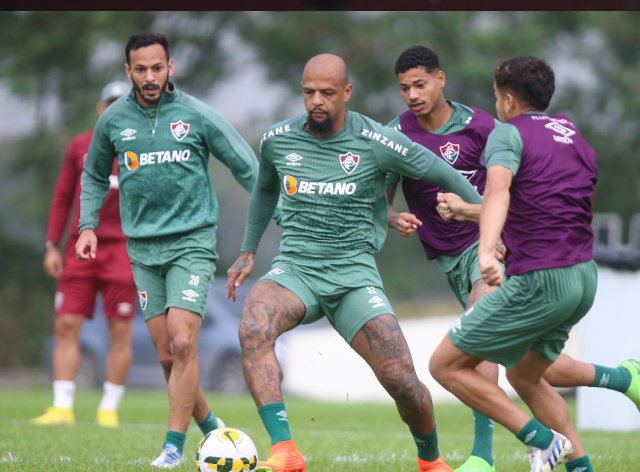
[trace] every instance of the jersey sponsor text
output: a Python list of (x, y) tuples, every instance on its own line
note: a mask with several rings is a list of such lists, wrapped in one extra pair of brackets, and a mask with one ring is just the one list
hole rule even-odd
[(297, 193), (306, 194), (331, 195), (350, 195), (354, 194), (357, 188), (356, 183), (352, 182), (347, 183), (345, 182), (317, 182), (299, 181), (293, 177), (288, 175), (283, 178), (283, 185), (285, 192), (289, 195), (293, 195)]
[(407, 156), (409, 149), (405, 147), (400, 143), (396, 143), (380, 133), (378, 133), (363, 128), (361, 135), (362, 135), (377, 141), (386, 146), (390, 148), (404, 156)]

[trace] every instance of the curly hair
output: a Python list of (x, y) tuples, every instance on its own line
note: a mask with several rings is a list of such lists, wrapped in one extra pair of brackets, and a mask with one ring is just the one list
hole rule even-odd
[(546, 110), (555, 91), (554, 72), (546, 61), (530, 56), (517, 56), (504, 61), (493, 71), (496, 87), (501, 91), (511, 93), (522, 103), (540, 110)]

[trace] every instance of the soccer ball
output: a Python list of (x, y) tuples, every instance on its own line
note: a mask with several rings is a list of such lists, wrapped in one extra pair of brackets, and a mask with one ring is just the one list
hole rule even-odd
[(200, 472), (208, 472), (213, 471), (226, 472), (255, 470), (258, 460), (256, 447), (250, 438), (246, 434), (239, 430), (231, 428), (221, 428), (210, 432), (202, 439), (197, 449), (195, 457), (197, 470)]

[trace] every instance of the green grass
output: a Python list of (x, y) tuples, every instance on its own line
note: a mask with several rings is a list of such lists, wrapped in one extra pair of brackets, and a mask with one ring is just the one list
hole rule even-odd
[[(167, 395), (161, 391), (128, 391), (120, 408), (121, 427), (114, 430), (100, 428), (95, 423), (95, 410), (99, 404), (101, 392), (81, 391), (76, 395), (76, 424), (71, 426), (32, 426), (26, 420), (40, 414), (51, 403), (52, 393), (49, 389), (34, 390), (0, 390), (0, 471), (126, 471), (151, 470), (149, 463), (159, 452), (164, 437), (167, 419)], [(405, 426), (400, 420), (394, 406), (355, 403), (329, 404), (287, 397), (286, 402), (294, 440), (301, 451), (308, 459), (308, 472), (360, 471), (364, 472), (417, 471), (415, 446)], [(583, 432), (581, 436), (597, 472), (638, 472), (640, 460), (640, 433), (617, 433)], [(461, 405), (435, 405), (441, 451), (451, 466), (456, 467), (464, 461), (472, 447), (473, 429), (470, 410)], [(215, 415), (223, 418), (229, 425), (245, 431), (255, 441), (260, 457), (267, 457), (270, 442), (249, 395), (233, 396), (207, 395)], [(525, 447), (503, 428), (496, 425), (494, 444), (497, 470), (501, 472), (528, 472), (529, 468)], [(189, 431), (185, 451), (189, 458), (193, 457), (201, 432), (193, 425)], [(194, 470), (194, 461), (189, 459), (180, 470)]]

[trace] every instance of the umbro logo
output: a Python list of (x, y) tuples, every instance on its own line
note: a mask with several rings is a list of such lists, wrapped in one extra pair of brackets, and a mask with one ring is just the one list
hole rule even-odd
[(182, 299), (188, 301), (195, 302), (198, 300), (194, 299), (200, 295), (195, 291), (191, 289), (188, 289), (181, 292), (186, 296), (182, 297)]
[(378, 296), (373, 296), (368, 302), (373, 304), (372, 307), (373, 308), (377, 308), (383, 306), (385, 306), (384, 299)]
[(587, 467), (581, 467), (574, 469), (573, 472), (583, 472), (587, 470)]
[(287, 414), (285, 410), (281, 410), (280, 412), (276, 413), (276, 416), (278, 416), (281, 418), (277, 418), (281, 421), (286, 421), (288, 422)]
[(599, 387), (602, 387), (607, 385), (609, 381), (609, 375), (605, 373), (603, 373), (603, 375), (599, 383)]
[(303, 159), (303, 157), (296, 153), (292, 153), (284, 157), (288, 162), (285, 164), (288, 166), (301, 166), (301, 164), (299, 161)]
[(123, 131), (120, 134), (123, 136), (122, 141), (128, 141), (137, 139), (133, 136), (133, 135), (138, 131), (130, 128), (128, 128)]
[(537, 430), (534, 430), (525, 437), (525, 439), (524, 443), (527, 444), (534, 438), (537, 433)]
[(461, 322), (461, 318), (458, 318), (455, 322), (452, 328), (452, 330), (455, 334), (457, 331), (458, 330), (462, 330)]

